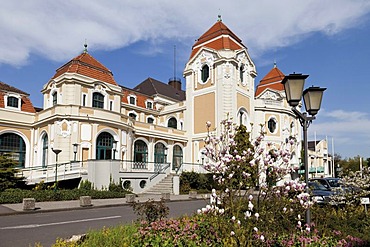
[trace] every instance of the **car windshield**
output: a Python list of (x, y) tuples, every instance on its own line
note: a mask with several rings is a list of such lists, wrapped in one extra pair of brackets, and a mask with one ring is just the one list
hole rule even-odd
[(311, 182), (310, 184), (309, 182), (309, 187), (313, 190), (329, 190), (326, 188), (321, 184), (317, 182)]
[(340, 187), (340, 179), (327, 179), (328, 182), (331, 187)]

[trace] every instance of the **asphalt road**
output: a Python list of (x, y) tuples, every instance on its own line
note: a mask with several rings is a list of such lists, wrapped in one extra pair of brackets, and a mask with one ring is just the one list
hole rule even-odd
[[(76, 210), (53, 212), (23, 214), (0, 217), (0, 247), (26, 247), (33, 246), (38, 243), (45, 247), (50, 246), (55, 242), (57, 238), (68, 238), (74, 235), (85, 233), (91, 229), (100, 229), (106, 227), (129, 223), (136, 220), (137, 217), (129, 205), (121, 206), (98, 208), (93, 208)], [(190, 201), (179, 201), (166, 203), (170, 209), (170, 213), (169, 217), (176, 217), (186, 214), (190, 215), (196, 212), (196, 210), (205, 206), (207, 202), (203, 200), (194, 200)]]

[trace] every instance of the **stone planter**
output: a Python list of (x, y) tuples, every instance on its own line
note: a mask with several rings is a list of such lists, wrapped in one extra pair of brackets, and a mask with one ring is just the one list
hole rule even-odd
[(170, 201), (170, 193), (162, 193), (161, 196), (162, 199), (166, 201)]
[(33, 198), (24, 198), (23, 201), (23, 209), (24, 211), (28, 211), (35, 210), (35, 199)]
[(136, 195), (134, 194), (126, 194), (125, 199), (126, 197), (126, 201), (127, 203), (131, 203), (135, 202)]
[(91, 196), (81, 196), (80, 199), (80, 206), (83, 207), (87, 207), (92, 206), (91, 200)]
[(192, 199), (196, 199), (197, 197), (197, 191), (189, 191), (189, 198)]

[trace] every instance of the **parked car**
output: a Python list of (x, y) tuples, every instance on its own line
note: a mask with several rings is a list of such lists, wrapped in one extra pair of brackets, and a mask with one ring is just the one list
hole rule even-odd
[(311, 194), (311, 198), (317, 203), (322, 205), (325, 204), (331, 203), (332, 199), (331, 200), (331, 196), (333, 196), (335, 192), (331, 190), (328, 189), (318, 182), (317, 181), (313, 181), (308, 183), (308, 186)]
[(312, 182), (317, 182), (321, 184), (326, 188), (333, 191), (348, 193), (357, 193), (361, 191), (361, 189), (357, 187), (343, 184), (340, 178), (327, 177), (325, 178), (314, 178), (309, 180)]

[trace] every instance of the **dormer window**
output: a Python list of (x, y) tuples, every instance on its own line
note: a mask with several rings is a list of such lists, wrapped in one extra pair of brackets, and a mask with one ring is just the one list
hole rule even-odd
[(136, 96), (132, 95), (130, 95), (129, 97), (128, 95), (128, 100), (129, 104), (134, 105), (136, 105)]
[(102, 93), (95, 92), (94, 94), (93, 92), (93, 98), (92, 107), (97, 108), (99, 108), (103, 109), (104, 107), (104, 95), (100, 94)]
[(201, 79), (204, 84), (208, 79), (209, 77), (209, 67), (206, 63), (205, 66), (204, 64), (201, 70)]
[(10, 107), (18, 108), (19, 104), (19, 99), (13, 96), (11, 96), (7, 98), (7, 106)]
[(6, 103), (5, 107), (9, 109), (15, 109), (20, 110), (21, 108), (21, 96), (12, 94), (9, 94), (4, 96), (4, 100)]
[(57, 92), (54, 92), (52, 95), (52, 104), (53, 106), (57, 104)]
[(149, 109), (153, 109), (153, 102), (149, 101), (147, 101), (146, 104), (146, 108)]

